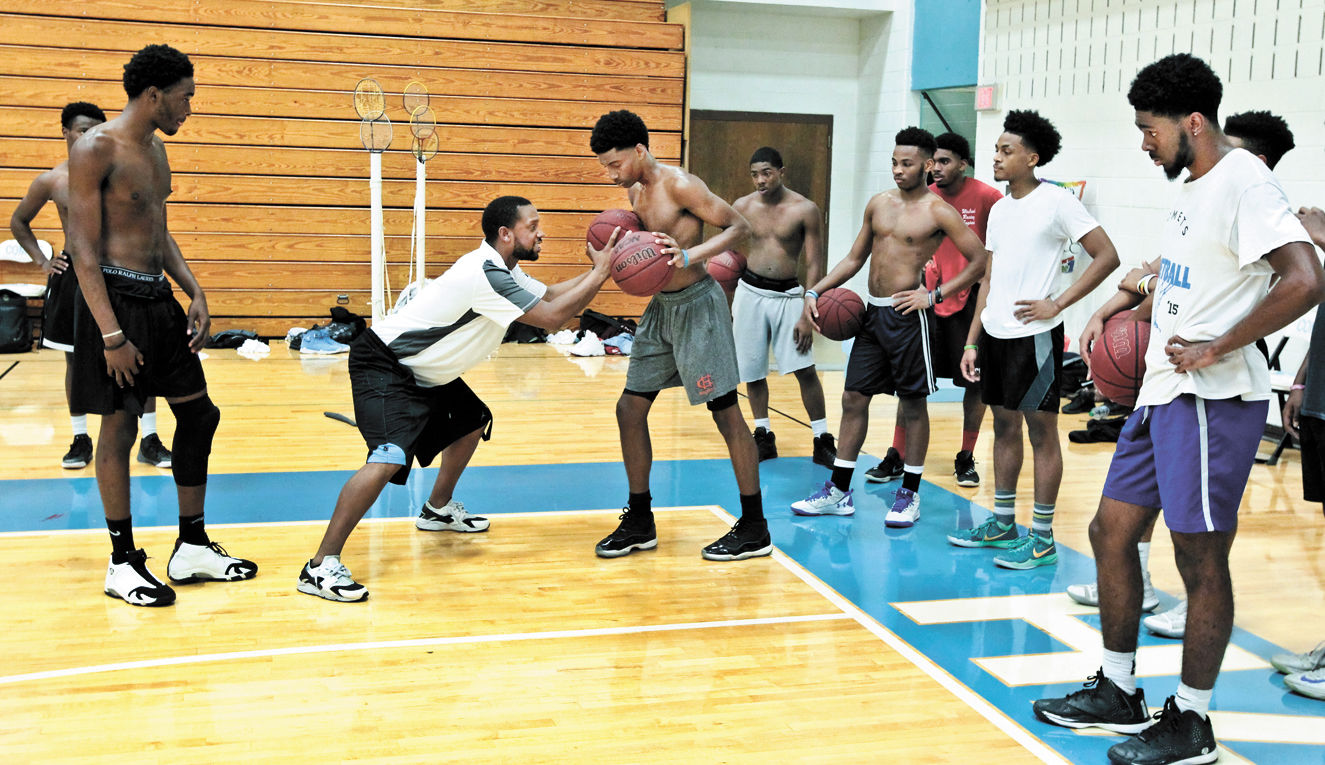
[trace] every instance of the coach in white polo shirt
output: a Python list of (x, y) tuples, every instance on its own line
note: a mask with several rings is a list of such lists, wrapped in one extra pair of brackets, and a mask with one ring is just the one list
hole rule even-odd
[(469, 515), (452, 495), (459, 478), (481, 439), (491, 436), (491, 412), (459, 376), (495, 352), (513, 321), (554, 330), (584, 309), (605, 281), (616, 233), (600, 252), (586, 246), (592, 268), (585, 274), (549, 287), (524, 273), (517, 263), (538, 260), (543, 237), (537, 210), (529, 200), (509, 195), (493, 200), (483, 212), (482, 225), (485, 241), (427, 286), (404, 307), (365, 330), (351, 345), (349, 367), (357, 425), (369, 448), (368, 460), (343, 487), (317, 554), (302, 568), (297, 587), (302, 592), (341, 602), (367, 599), (368, 590), (354, 581), (338, 557), (348, 537), (388, 482), (404, 485), (414, 459), (426, 467), (440, 453), (439, 475), (415, 525), (422, 530), (476, 532), (488, 529), (487, 519)]

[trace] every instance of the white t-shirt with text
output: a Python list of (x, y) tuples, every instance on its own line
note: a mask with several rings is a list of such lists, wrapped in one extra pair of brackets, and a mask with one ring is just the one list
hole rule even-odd
[(1020, 200), (1009, 195), (994, 204), (988, 215), (986, 245), (992, 254), (985, 306), (981, 318), (984, 330), (993, 337), (1004, 339), (1032, 336), (1051, 329), (1062, 322), (1061, 314), (1053, 319), (1024, 323), (1013, 314), (1018, 300), (1037, 300), (1049, 298), (1059, 272), (1064, 249), (1099, 226), (1074, 194), (1054, 184), (1043, 182)]
[(499, 253), (484, 241), (477, 249), (463, 256), (444, 273), (429, 283), (409, 302), (396, 313), (387, 316), (370, 327), (412, 373), (421, 387), (433, 387), (450, 382), (492, 354), (500, 345), (510, 324), (533, 307), (545, 294), (547, 287), (523, 272), (518, 265), (508, 270)]
[(1264, 255), (1295, 240), (1310, 243), (1310, 237), (1292, 211), (1280, 184), (1263, 162), (1245, 150), (1235, 148), (1200, 178), (1183, 183), (1163, 227), (1160, 243), (1161, 263), (1152, 316), (1151, 340), (1146, 355), (1147, 371), (1138, 397), (1137, 406), (1166, 404), (1186, 392), (1208, 399), (1264, 400), (1271, 397), (1268, 363), (1263, 353), (1252, 344), (1230, 352), (1208, 367), (1178, 375), (1164, 350), (1169, 338), (1177, 336), (1192, 342), (1209, 341), (1226, 333), (1248, 315), (1267, 296), (1273, 271)]

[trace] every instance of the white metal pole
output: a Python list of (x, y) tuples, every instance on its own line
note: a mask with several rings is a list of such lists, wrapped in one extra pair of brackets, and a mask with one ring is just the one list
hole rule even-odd
[(381, 320), (385, 314), (384, 257), (384, 238), (383, 221), (381, 152), (370, 152), (370, 199), (371, 295), (371, 315), (374, 322)]

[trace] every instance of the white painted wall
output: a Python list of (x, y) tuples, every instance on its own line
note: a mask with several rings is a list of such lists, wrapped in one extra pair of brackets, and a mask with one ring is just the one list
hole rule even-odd
[[(894, 132), (918, 119), (918, 105), (910, 93), (911, 12), (909, 3), (854, 3), (849, 12), (820, 12), (815, 2), (790, 3), (708, 2), (690, 2), (690, 108), (697, 109), (834, 115), (834, 137), (827, 249), (830, 268), (846, 254), (858, 231), (865, 204), (873, 193), (892, 187), (890, 163)], [(864, 278), (850, 285), (864, 291)], [(896, 5), (893, 11), (877, 10)]]
[[(1103, 225), (1117, 247), (1125, 268), (1154, 258), (1160, 226), (1175, 188), (1143, 153), (1125, 92), (1139, 68), (1170, 53), (1188, 52), (1208, 60), (1225, 85), (1220, 117), (1251, 109), (1267, 109), (1286, 118), (1298, 145), (1275, 169), (1294, 205), (1325, 205), (1325, 0), (1114, 0), (1108, 3), (1084, 0), (985, 0), (981, 34), (980, 83), (999, 85), (999, 111), (979, 114), (977, 130), (976, 174), (992, 183), (991, 152), (1007, 110), (1032, 107), (1053, 121), (1063, 135), (1064, 149), (1041, 174), (1056, 180), (1087, 180), (1084, 203)], [(1074, 341), (1089, 314), (1114, 292), (1114, 278), (1068, 315), (1067, 328)], [(1300, 342), (1296, 351), (1284, 357), (1291, 370), (1300, 362), (1306, 344)]]

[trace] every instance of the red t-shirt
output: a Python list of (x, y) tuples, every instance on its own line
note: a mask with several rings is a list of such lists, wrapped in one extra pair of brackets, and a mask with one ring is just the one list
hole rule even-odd
[[(949, 195), (934, 183), (928, 187), (960, 213), (964, 222), (974, 231), (981, 241), (985, 242), (987, 221), (990, 209), (1003, 196), (998, 190), (974, 178), (967, 178), (959, 194)], [(954, 277), (969, 263), (960, 253), (949, 237), (945, 237), (925, 270), (925, 287), (931, 290)], [(942, 316), (949, 316), (957, 313), (966, 305), (970, 292), (969, 288), (953, 295), (944, 294), (942, 303), (935, 306), (935, 312)]]

